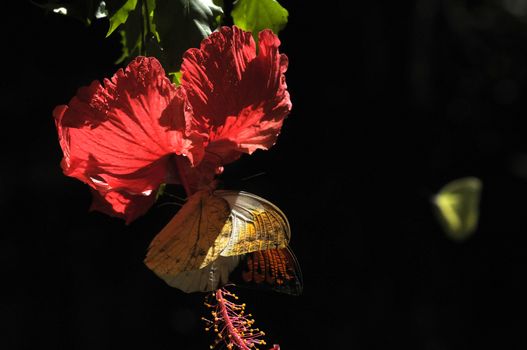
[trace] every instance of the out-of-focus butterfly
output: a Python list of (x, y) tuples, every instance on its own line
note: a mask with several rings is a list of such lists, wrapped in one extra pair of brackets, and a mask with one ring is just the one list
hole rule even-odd
[(479, 218), (479, 208), (482, 186), (482, 182), (478, 178), (472, 177), (467, 177), (454, 180), (445, 185), (433, 198), (439, 220), (446, 234), (452, 239), (456, 241), (463, 241), (470, 237), (477, 229)]
[(289, 224), (286, 217), (278, 207), (263, 198), (247, 192), (218, 190), (213, 192), (201, 191), (194, 194), (154, 239), (151, 243), (144, 263), (169, 285), (187, 292), (204, 291), (212, 291), (230, 282), (238, 284), (267, 288), (294, 295), (300, 294), (302, 290), (302, 278), (298, 263), (293, 253), (288, 247), (291, 233)]

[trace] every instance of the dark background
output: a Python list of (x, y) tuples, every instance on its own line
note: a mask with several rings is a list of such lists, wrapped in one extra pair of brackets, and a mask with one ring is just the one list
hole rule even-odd
[[(296, 297), (239, 289), (239, 293), (271, 343), (280, 343), (283, 349), (479, 349), (483, 348), (526, 349), (526, 259), (527, 201), (527, 132), (524, 121), (527, 111), (527, 2), (523, 0), (485, 1), (423, 0), (406, 2), (361, 1), (282, 2), (290, 12), (290, 22), (280, 36), (290, 63), (287, 79), (294, 106), (277, 144), (269, 152), (258, 152), (227, 167), (223, 179), (226, 186), (253, 192), (276, 203), (288, 215), (293, 231), (292, 246), (300, 262), (304, 277), (304, 295)], [(3, 218), (0, 239), (0, 349), (207, 349), (214, 338), (203, 331), (203, 295), (188, 295), (169, 287), (142, 264), (148, 243), (177, 210), (172, 207), (156, 207), (132, 224), (88, 211), (91, 197), (87, 186), (62, 174), (59, 163), (62, 156), (51, 114), (54, 106), (68, 102), (79, 87), (112, 75), (117, 68), (113, 63), (120, 55), (118, 37), (104, 39), (108, 23), (102, 20), (89, 27), (69, 18), (44, 12), (26, 2), (5, 4), (2, 19), (2, 151), (0, 179), (0, 212)], [(480, 227), (465, 244), (449, 240), (435, 220), (429, 198), (447, 181), (470, 175), (483, 180)], [(266, 174), (246, 181), (241, 179), (262, 172)]]

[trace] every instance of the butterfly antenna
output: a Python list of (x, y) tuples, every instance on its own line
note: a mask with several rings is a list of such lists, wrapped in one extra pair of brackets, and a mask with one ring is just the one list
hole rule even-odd
[(183, 205), (182, 203), (172, 202), (167, 202), (159, 204), (158, 203), (157, 207), (172, 206), (182, 207)]
[(187, 200), (188, 199), (184, 198), (181, 197), (170, 193), (164, 192), (163, 194), (169, 197), (173, 198), (182, 202), (186, 202)]
[(173, 194), (163, 191), (161, 195), (159, 196), (166, 196), (174, 199), (176, 201), (170, 201), (158, 204), (157, 207), (172, 206), (182, 207), (185, 203), (187, 200), (183, 198)]
[(246, 176), (248, 177), (241, 178), (241, 181), (247, 181), (260, 176), (266, 175), (266, 172), (260, 172), (252, 175)]

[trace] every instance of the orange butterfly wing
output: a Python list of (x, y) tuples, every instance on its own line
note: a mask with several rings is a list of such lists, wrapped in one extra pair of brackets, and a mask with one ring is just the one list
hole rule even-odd
[(246, 255), (238, 268), (230, 275), (230, 280), (240, 285), (264, 289), (270, 289), (279, 292), (294, 295), (301, 295), (303, 288), (303, 282), (300, 268), (296, 258), (290, 248), (283, 248), (279, 249), (273, 249), (253, 252)]

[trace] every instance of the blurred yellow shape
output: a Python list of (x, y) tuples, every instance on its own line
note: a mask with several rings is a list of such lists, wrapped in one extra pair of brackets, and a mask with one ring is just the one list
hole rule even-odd
[(434, 196), (433, 201), (437, 210), (439, 220), (446, 234), (452, 239), (457, 241), (461, 241), (465, 240), (473, 234), (477, 227), (479, 219), (479, 206), (482, 183), (478, 178), (472, 177), (467, 177), (453, 180), (447, 184)]

